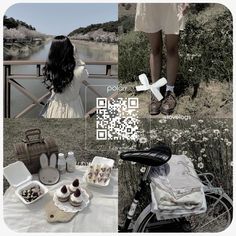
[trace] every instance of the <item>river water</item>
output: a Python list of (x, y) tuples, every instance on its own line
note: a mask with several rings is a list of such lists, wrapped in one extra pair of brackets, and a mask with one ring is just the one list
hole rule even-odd
[[(78, 41), (73, 41), (73, 43), (76, 47), (80, 59), (84, 61), (117, 61), (118, 57), (118, 49), (117, 45), (99, 43)], [(12, 86), (11, 101), (11, 117), (13, 117), (33, 102), (29, 99), (13, 87)], [(42, 80), (37, 80), (21, 79), (17, 81), (30, 91), (35, 97), (40, 97), (47, 92), (47, 91), (43, 84), (42, 85)], [(113, 79), (95, 79), (89, 78), (87, 81), (90, 85), (98, 91), (102, 96), (106, 97), (111, 95), (111, 93), (107, 93), (107, 86), (113, 85), (117, 85), (117, 80)], [(95, 107), (96, 95), (87, 88), (84, 85), (81, 89), (81, 97), (83, 101), (86, 111), (88, 111), (94, 107)], [(31, 55), (27, 58), (20, 60), (46, 60), (49, 50), (51, 42), (49, 41), (42, 47), (36, 52)], [(25, 66), (12, 66), (12, 73), (23, 74), (34, 74), (36, 70), (35, 66), (23, 65)], [(105, 66), (89, 65), (88, 64), (87, 68), (90, 74), (103, 74), (105, 71)], [(23, 116), (28, 118), (37, 117), (41, 109), (39, 106), (38, 106)], [(112, 66), (112, 74), (118, 75), (118, 66)]]

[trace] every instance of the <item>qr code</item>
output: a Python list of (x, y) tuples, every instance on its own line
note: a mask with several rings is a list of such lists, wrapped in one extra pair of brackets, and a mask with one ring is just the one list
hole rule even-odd
[(100, 98), (96, 98), (96, 140), (134, 140), (134, 141), (138, 139), (138, 124), (140, 120), (138, 118), (138, 113), (139, 103), (138, 98), (118, 98), (114, 99)]

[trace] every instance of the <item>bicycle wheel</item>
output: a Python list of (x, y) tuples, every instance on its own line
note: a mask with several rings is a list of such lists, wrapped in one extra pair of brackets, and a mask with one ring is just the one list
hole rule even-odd
[(218, 232), (222, 231), (227, 228), (230, 224), (232, 219), (232, 205), (226, 198), (216, 194), (206, 194), (207, 207), (207, 211), (205, 213), (183, 218), (177, 218), (172, 220), (168, 220), (158, 221), (155, 214), (150, 211), (146, 213), (145, 217), (143, 219), (136, 228), (136, 232), (196, 232)]
[(228, 199), (223, 196), (217, 195), (219, 194), (213, 194), (209, 193), (204, 196), (206, 196), (207, 206), (207, 211), (204, 213), (197, 215), (195, 215), (185, 218), (190, 222), (191, 226), (191, 230), (194, 232), (220, 232), (226, 229), (230, 224), (232, 220), (232, 216), (233, 208), (232, 204), (228, 201)]
[(149, 212), (139, 226), (137, 230), (137, 232), (188, 232), (190, 231), (186, 223), (187, 223), (185, 219), (183, 218), (167, 220), (162, 220), (160, 221), (156, 219), (156, 214)]

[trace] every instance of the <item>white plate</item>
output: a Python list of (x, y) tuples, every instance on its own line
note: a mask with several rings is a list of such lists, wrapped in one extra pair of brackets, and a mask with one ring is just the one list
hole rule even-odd
[[(87, 194), (86, 190), (80, 187), (81, 193), (82, 198), (83, 200), (81, 205), (77, 207), (72, 206), (69, 201), (69, 200), (66, 202), (60, 202), (57, 197), (56, 194), (56, 190), (53, 197), (54, 204), (60, 209), (66, 212), (77, 213), (75, 212), (81, 211), (88, 206), (89, 202), (90, 202), (88, 192)], [(60, 188), (64, 185), (66, 184), (62, 184)], [(68, 185), (67, 186), (68, 188)]]
[[(114, 162), (114, 160), (113, 159), (97, 156), (96, 155), (93, 159), (93, 162), (92, 160), (91, 165), (96, 165), (101, 164), (99, 165), (104, 165), (104, 164), (112, 168), (113, 168)], [(87, 176), (89, 172), (89, 170), (88, 168), (83, 177), (83, 179), (88, 185), (89, 185), (97, 187), (104, 187), (109, 185), (110, 181), (110, 176), (104, 185), (104, 183), (94, 183), (87, 180)]]
[[(36, 181), (30, 181), (23, 185), (19, 186), (15, 192), (16, 194), (24, 204), (28, 205), (33, 203), (37, 201), (43, 197), (48, 191), (48, 189), (42, 184), (38, 181), (34, 180)], [(23, 190), (30, 189), (32, 187), (37, 186), (35, 185), (39, 185), (42, 192), (43, 192), (39, 197), (34, 200), (30, 202), (27, 202), (23, 197), (22, 195), (21, 197), (21, 193)]]

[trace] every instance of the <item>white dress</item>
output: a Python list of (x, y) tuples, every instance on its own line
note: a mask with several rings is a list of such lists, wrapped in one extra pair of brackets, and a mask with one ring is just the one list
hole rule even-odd
[(80, 62), (80, 66), (76, 67), (74, 71), (74, 77), (70, 84), (68, 85), (62, 93), (55, 93), (53, 90), (49, 104), (47, 109), (43, 115), (43, 117), (48, 118), (83, 118), (85, 115), (84, 109), (80, 95), (80, 90), (82, 83), (83, 80), (87, 80), (88, 76), (88, 72), (83, 62), (82, 66)]
[(154, 33), (163, 30), (165, 34), (179, 34), (179, 31), (184, 29), (184, 17), (182, 13), (182, 4), (174, 3), (137, 3), (135, 21), (135, 31), (141, 31), (147, 33)]

